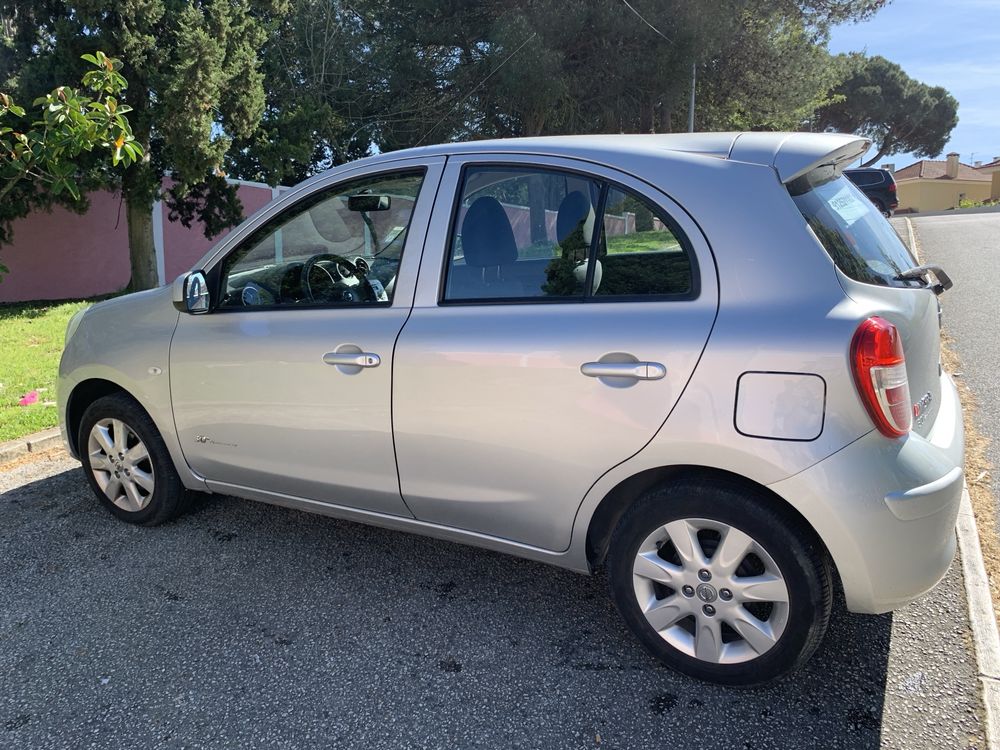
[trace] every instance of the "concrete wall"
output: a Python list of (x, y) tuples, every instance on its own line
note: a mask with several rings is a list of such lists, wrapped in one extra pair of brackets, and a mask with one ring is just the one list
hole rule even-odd
[(991, 182), (978, 182), (955, 180), (897, 180), (897, 194), (899, 202), (898, 210), (929, 211), (945, 210), (958, 207), (960, 197), (974, 201), (982, 201), (990, 198)]
[[(14, 240), (12, 245), (0, 247), (0, 261), (11, 270), (0, 282), (0, 303), (25, 301), (82, 298), (115, 292), (126, 286), (130, 276), (125, 205), (118, 193), (98, 192), (90, 195), (90, 210), (82, 216), (57, 207), (50, 213), (40, 211), (13, 223)], [(178, 222), (169, 222), (165, 205), (158, 203), (153, 208), (154, 236), (161, 284), (166, 284), (188, 269), (228, 232), (210, 240), (206, 239), (201, 224), (193, 224), (189, 230)], [(274, 193), (270, 187), (253, 183), (236, 183), (246, 218), (271, 201)], [(165, 179), (164, 190), (171, 184)]]

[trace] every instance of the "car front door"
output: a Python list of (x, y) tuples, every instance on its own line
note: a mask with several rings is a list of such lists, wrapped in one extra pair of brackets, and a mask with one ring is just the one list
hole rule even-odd
[(394, 367), (393, 417), (402, 494), (416, 518), (490, 535), (553, 551), (568, 548), (575, 512), (591, 485), (606, 471), (638, 452), (660, 429), (689, 379), (708, 338), (717, 308), (717, 284), (710, 250), (694, 222), (665, 195), (631, 177), (606, 168), (566, 159), (499, 156), (494, 161), (481, 157), (449, 158), (426, 245), (414, 308), (397, 345)]
[(186, 460), (217, 491), (251, 490), (274, 497), (287, 496), (410, 517), (400, 496), (392, 439), (390, 406), (393, 346), (411, 308), (416, 275), (432, 203), (444, 162), (443, 157), (393, 162), (350, 172), (329, 181), (303, 186), (224, 245), (205, 269), (214, 298), (209, 314), (181, 314), (170, 352), (170, 382), (176, 428)]

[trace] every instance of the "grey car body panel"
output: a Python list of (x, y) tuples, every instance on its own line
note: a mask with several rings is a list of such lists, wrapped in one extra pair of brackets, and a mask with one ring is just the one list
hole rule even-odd
[[(177, 433), (189, 465), (207, 480), (242, 485), (328, 502), (347, 496), (356, 507), (387, 513), (409, 515), (400, 497), (394, 462), (390, 407), (392, 346), (408, 312), (405, 308), (301, 310), (292, 315), (283, 310), (183, 316), (172, 342), (170, 372)], [(380, 355), (384, 364), (354, 372), (323, 363), (323, 355), (345, 345)]]
[(118, 385), (130, 393), (150, 415), (160, 432), (185, 485), (190, 489), (205, 490), (205, 484), (198, 475), (188, 469), (174, 428), (168, 374), (170, 340), (180, 314), (172, 304), (170, 286), (111, 299), (91, 306), (83, 316), (74, 335), (67, 342), (60, 361), (58, 399), (61, 429), (68, 449), (76, 456), (76, 436), (68, 435), (66, 413), (70, 396), (78, 385), (88, 380), (103, 380)]
[[(172, 341), (170, 375), (177, 432), (189, 465), (211, 482), (227, 483), (332, 503), (345, 494), (354, 507), (384, 513), (410, 516), (401, 498), (394, 458), (391, 405), (393, 347), (410, 311), (414, 282), (444, 159), (438, 156), (413, 165), (427, 169), (412, 215), (401, 258), (392, 305), (385, 308), (349, 307), (258, 310), (238, 309), (207, 315), (184, 315), (179, 322)], [(384, 364), (361, 370), (327, 365), (323, 355), (345, 349), (377, 354)], [(349, 172), (348, 180), (385, 171), (385, 167), (373, 165)], [(318, 181), (299, 198), (330, 187), (330, 182)]]
[[(414, 222), (386, 324), (399, 332), (391, 380), (399, 478), (410, 509), (392, 488), (397, 462), (371, 460), (364, 471), (331, 472), (337, 453), (315, 452), (329, 463), (283, 482), (275, 466), (261, 477), (250, 456), (210, 487), (217, 491), (480, 545), (586, 572), (588, 528), (600, 503), (619, 483), (647, 469), (682, 465), (724, 470), (766, 486), (800, 512), (827, 546), (838, 568), (851, 609), (874, 612), (900, 605), (933, 585), (948, 565), (963, 446), (959, 406), (949, 382), (937, 377), (935, 299), (927, 289), (884, 289), (851, 282), (838, 271), (788, 196), (784, 183), (820, 165), (841, 162), (865, 146), (863, 138), (830, 134), (733, 133), (666, 136), (582, 136), (450, 144), (376, 156), (318, 175), (261, 210), (206, 255), (197, 268), (209, 269), (258, 226), (311, 192), (361, 174), (420, 164), (444, 173), (433, 210), (421, 192), (425, 214)], [(631, 186), (671, 212), (694, 243), (703, 289), (696, 301), (556, 305), (437, 307), (459, 162), (507, 159), (572, 166)], [(84, 315), (62, 361), (60, 388), (61, 415), (71, 389), (86, 377), (106, 377), (135, 395), (153, 417), (187, 486), (206, 487), (184, 457), (197, 430), (179, 414), (180, 443), (171, 418), (166, 353), (178, 317), (168, 289), (105, 302)], [(897, 323), (904, 335), (913, 396), (930, 391), (932, 407), (908, 439), (889, 440), (876, 433), (856, 391), (849, 364), (849, 342), (860, 321), (877, 313)], [(736, 430), (737, 383), (748, 372), (794, 373), (824, 380), (824, 405), (804, 404), (810, 428), (822, 407), (822, 432), (812, 440), (776, 440)], [(210, 350), (185, 338), (201, 320), (208, 332), (225, 318), (255, 320), (264, 332), (292, 329), (278, 315), (310, 319), (313, 330), (321, 328), (321, 311), (286, 311), (183, 316), (177, 367), (188, 402), (176, 401), (175, 412), (198, 400), (199, 362)], [(668, 377), (615, 390), (582, 376), (562, 394), (560, 377), (607, 350), (626, 351), (667, 366)], [(229, 409), (245, 397), (284, 429), (296, 418), (320, 434), (327, 426), (298, 402), (285, 411), (264, 405), (265, 389), (246, 384), (255, 372), (243, 362)], [(297, 363), (316, 361), (313, 387), (339, 374), (318, 360), (342, 339), (314, 343), (291, 333), (259, 366), (280, 356)], [(581, 312), (598, 341), (576, 333), (555, 347), (554, 334)], [(684, 326), (662, 341), (646, 342), (659, 314)], [(385, 408), (361, 429), (345, 418), (342, 425), (352, 436), (386, 429)], [(536, 374), (544, 385), (518, 401), (518, 382), (504, 382), (505, 373), (516, 379)], [(485, 367), (488, 401), (476, 402), (474, 363)], [(603, 424), (613, 423), (609, 448), (598, 456)], [(501, 464), (518, 485), (513, 491), (496, 487), (502, 473)], [(609, 339), (617, 317), (629, 321), (618, 343)], [(543, 413), (563, 422), (554, 433), (541, 428)], [(420, 399), (428, 397), (443, 413), (431, 415)], [(624, 441), (617, 420), (637, 427)], [(467, 356), (467, 380), (458, 375), (459, 356)], [(527, 455), (529, 470), (519, 476), (518, 454)], [(115, 332), (138, 322), (143, 327), (123, 337)], [(384, 355), (379, 375), (388, 373), (391, 359)], [(155, 379), (147, 371), (153, 364), (165, 368)], [(550, 506), (552, 488), (567, 487)], [(806, 426), (790, 425), (792, 434), (806, 434)], [(926, 560), (914, 542), (934, 551)], [(339, 310), (328, 310), (332, 330)], [(870, 551), (877, 531), (881, 550)], [(531, 429), (517, 430), (518, 415)], [(456, 402), (446, 400), (450, 382)], [(225, 357), (239, 357), (234, 344)]]
[[(675, 218), (691, 243), (702, 276), (698, 299), (672, 301), (439, 305), (439, 282), (448, 249), (454, 201), (439, 200), (432, 218), (413, 312), (397, 344), (394, 365), (393, 420), (402, 493), (413, 514), (423, 520), (451, 525), (555, 551), (568, 549), (576, 508), (597, 476), (641, 450), (660, 428), (694, 370), (715, 319), (719, 291), (711, 253), (696, 224), (669, 198), (626, 173), (565, 158), (507, 155), (468, 155), (449, 159), (441, 194), (456, 196), (464, 166), (488, 163), (512, 168), (537, 166), (586, 172), (638, 191)], [(666, 366), (666, 377), (615, 388), (580, 373), (580, 367), (615, 352)]]

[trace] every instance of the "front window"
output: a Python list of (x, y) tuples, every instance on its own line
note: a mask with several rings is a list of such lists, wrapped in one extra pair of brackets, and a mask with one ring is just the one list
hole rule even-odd
[(282, 307), (319, 305), (390, 304), (410, 220), (423, 178), (423, 173), (406, 172), (370, 176), (342, 184), (304, 199), (258, 229), (227, 257), (223, 264), (221, 308)]
[(792, 182), (788, 187), (791, 197), (821, 243), (840, 270), (853, 280), (877, 285), (903, 287), (920, 285), (920, 281), (902, 281), (897, 276), (917, 264), (891, 226), (859, 189), (847, 178), (837, 174), (831, 167), (814, 171)]

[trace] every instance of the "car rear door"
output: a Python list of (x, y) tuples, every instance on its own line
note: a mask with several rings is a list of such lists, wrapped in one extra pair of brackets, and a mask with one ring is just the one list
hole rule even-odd
[(652, 187), (617, 171), (570, 159), (481, 155), (448, 159), (426, 242), (413, 310), (396, 345), (393, 375), (393, 422), (402, 497), (417, 518), (553, 550), (567, 549), (576, 510), (591, 485), (604, 473), (640, 450), (661, 428), (693, 372), (709, 336), (718, 306), (717, 282), (710, 250), (698, 227), (676, 203)]

